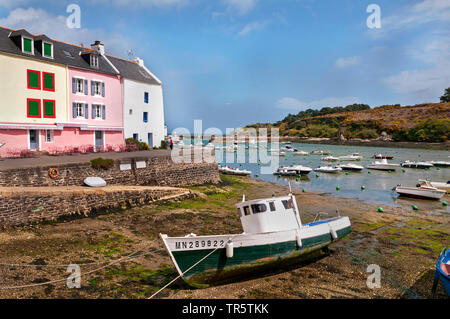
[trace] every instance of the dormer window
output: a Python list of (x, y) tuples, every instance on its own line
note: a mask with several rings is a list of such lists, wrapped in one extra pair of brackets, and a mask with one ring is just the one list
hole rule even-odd
[(33, 39), (31, 38), (26, 37), (22, 36), (22, 52), (25, 53), (34, 55), (34, 46)]
[(91, 67), (98, 68), (99, 66), (98, 55), (94, 54), (91, 54), (90, 61), (90, 63)]
[(47, 58), (53, 58), (53, 44), (46, 42), (42, 42), (42, 55)]

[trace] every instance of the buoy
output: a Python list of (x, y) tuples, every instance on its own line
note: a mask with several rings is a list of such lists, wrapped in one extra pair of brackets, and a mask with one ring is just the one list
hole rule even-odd
[(278, 177), (281, 178), (281, 175), (279, 173)]
[(302, 192), (306, 192), (306, 190), (304, 189), (302, 189)]
[(418, 210), (419, 209), (416, 205), (412, 205), (412, 209), (414, 210)]
[(445, 201), (443, 201), (442, 204), (443, 206), (447, 206), (449, 204)]
[(388, 170), (388, 173), (391, 173), (391, 170)]
[(361, 187), (361, 190), (365, 190), (365, 186), (363, 184)]
[(345, 175), (349, 175), (349, 173), (347, 172), (345, 172)]
[(256, 178), (260, 176), (259, 175), (255, 175)]
[(230, 240), (229, 240), (226, 245), (226, 254), (227, 258), (232, 258), (233, 256), (233, 242)]
[(428, 169), (429, 168), (425, 168), (426, 172)]
[(315, 177), (318, 178), (319, 176), (319, 174), (316, 174)]
[(371, 174), (371, 171), (368, 171), (368, 174)]
[(299, 233), (296, 234), (296, 239), (297, 245), (299, 248), (302, 247), (302, 242), (301, 237)]
[(296, 180), (297, 181), (301, 180), (297, 177)]
[(336, 190), (339, 191), (340, 189), (339, 185), (338, 187), (337, 185)]
[(405, 172), (407, 171), (404, 169), (402, 169), (403, 174)]
[(439, 166), (438, 168), (437, 166), (436, 170), (440, 170)]
[(383, 212), (383, 208), (381, 207), (379, 207), (377, 208), (378, 212)]

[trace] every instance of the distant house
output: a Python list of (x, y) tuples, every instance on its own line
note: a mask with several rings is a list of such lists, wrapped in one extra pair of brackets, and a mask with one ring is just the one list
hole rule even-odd
[[(13, 30), (0, 27), (0, 125), (0, 157), (10, 156), (24, 150), (58, 152), (70, 149), (85, 149), (93, 151), (106, 148), (119, 150), (123, 148), (126, 138), (137, 134), (138, 139), (147, 142), (152, 146), (159, 145), (164, 136), (164, 118), (161, 82), (152, 73), (146, 69), (141, 60), (133, 61), (119, 59), (105, 54), (105, 46), (98, 40), (90, 48), (69, 44), (51, 39), (43, 35), (32, 35), (25, 30)], [(124, 117), (129, 111), (130, 107), (135, 110), (133, 116)]]

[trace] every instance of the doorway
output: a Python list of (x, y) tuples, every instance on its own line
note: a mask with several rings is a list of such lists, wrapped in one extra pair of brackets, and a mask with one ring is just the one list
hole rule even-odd
[(103, 148), (104, 146), (104, 132), (102, 131), (95, 131), (95, 147), (97, 150)]
[(29, 140), (30, 150), (36, 151), (39, 150), (39, 135), (37, 130), (29, 130)]
[(153, 148), (153, 133), (148, 133), (148, 144), (149, 148)]

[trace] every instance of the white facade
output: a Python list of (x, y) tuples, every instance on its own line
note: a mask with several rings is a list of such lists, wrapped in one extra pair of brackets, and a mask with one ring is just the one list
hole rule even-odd
[[(159, 147), (165, 135), (164, 128), (164, 111), (163, 100), (162, 85), (155, 85), (123, 78), (123, 89), (124, 129), (125, 139), (136, 137), (139, 141), (148, 143), (150, 148), (155, 146)], [(147, 112), (147, 121), (145, 123), (144, 112)], [(148, 103), (146, 102), (145, 93), (148, 93)]]

